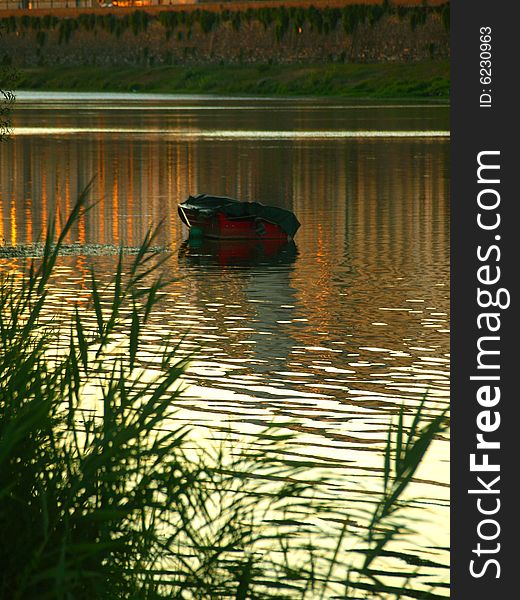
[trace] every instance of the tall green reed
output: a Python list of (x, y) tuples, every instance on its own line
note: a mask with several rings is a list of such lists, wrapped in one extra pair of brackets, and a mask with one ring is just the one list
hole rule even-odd
[(405, 431), (401, 412), (395, 437), (389, 433), (384, 468), (384, 489), (364, 527), (364, 561), (345, 565), (344, 543), (351, 532), (346, 518), (340, 519), (335, 544), (328, 550), (305, 521), (320, 509), (318, 480), (308, 480), (303, 466), (284, 459), (281, 450), (292, 442), (282, 429), (268, 427), (251, 446), (241, 450), (231, 445), (195, 445), (188, 429), (175, 421), (171, 406), (181, 393), (180, 378), (189, 360), (174, 343), (166, 343), (153, 376), (140, 365), (141, 338), (165, 283), (159, 273), (164, 259), (150, 251), (156, 233), (147, 235), (138, 253), (130, 258), (120, 254), (111, 284), (103, 287), (91, 272), (89, 312), (78, 304), (70, 313), (67, 326), (54, 324), (45, 318), (51, 280), (62, 243), (86, 209), (86, 192), (79, 200), (58, 235), (52, 220), (46, 236), (44, 256), (25, 265), (21, 279), (7, 273), (0, 278), (0, 528), (4, 542), (0, 547), (0, 599), (55, 598), (177, 598), (294, 599), (379, 597), (386, 590), (371, 567), (402, 527), (394, 522), (402, 507), (401, 498), (435, 435), (445, 427), (443, 415), (421, 427), (422, 404), (410, 429)]

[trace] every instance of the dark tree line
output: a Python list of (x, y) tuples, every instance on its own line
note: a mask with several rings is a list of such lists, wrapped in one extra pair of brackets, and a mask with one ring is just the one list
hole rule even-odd
[(30, 15), (12, 16), (0, 18), (0, 25), (9, 33), (17, 32), (23, 35), (29, 31), (36, 31), (38, 46), (44, 46), (49, 32), (58, 30), (59, 43), (67, 43), (78, 30), (95, 31), (102, 30), (118, 37), (127, 31), (132, 31), (136, 36), (146, 31), (152, 23), (159, 22), (164, 29), (167, 40), (176, 33), (190, 37), (193, 28), (197, 25), (203, 33), (208, 34), (221, 25), (229, 22), (235, 31), (239, 31), (243, 25), (256, 21), (261, 23), (265, 29), (273, 28), (278, 42), (290, 31), (299, 32), (303, 27), (324, 35), (341, 28), (349, 35), (354, 34), (360, 25), (374, 26), (385, 16), (396, 16), (402, 21), (407, 21), (413, 31), (419, 26), (423, 25), (431, 15), (438, 15), (449, 32), (449, 3), (437, 6), (416, 6), (412, 7), (398, 6), (386, 2), (377, 5), (355, 4), (341, 8), (329, 7), (287, 7), (283, 6), (214, 11), (202, 9), (179, 11), (162, 11), (156, 15), (140, 10), (125, 14), (108, 13), (104, 14), (84, 13), (74, 17), (60, 18), (54, 15), (36, 16)]

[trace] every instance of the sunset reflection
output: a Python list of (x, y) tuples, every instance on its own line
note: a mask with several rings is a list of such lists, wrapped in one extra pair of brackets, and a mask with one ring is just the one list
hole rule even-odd
[[(185, 393), (173, 403), (177, 420), (213, 433), (229, 427), (244, 437), (246, 431), (281, 420), (300, 435), (290, 453), (295, 459), (309, 461), (332, 477), (335, 497), (341, 500), (368, 493), (337, 475), (345, 463), (363, 473), (374, 487), (381, 475), (381, 451), (389, 423), (402, 406), (410, 414), (428, 392), (427, 414), (437, 414), (449, 401), (449, 168), (448, 109), (441, 106), (358, 106), (336, 99), (328, 101), (194, 98), (107, 100), (85, 99), (63, 110), (44, 99), (37, 108), (21, 103), (14, 115), (15, 136), (0, 149), (0, 231), (4, 246), (41, 240), (55, 209), (59, 226), (82, 191), (91, 182), (89, 197), (95, 205), (73, 226), (66, 243), (138, 246), (150, 228), (161, 225), (156, 243), (168, 248), (163, 276), (170, 281), (146, 325), (141, 366), (152, 371), (159, 366), (152, 361), (161, 345), (181, 342), (181, 352), (197, 352), (184, 377)], [(292, 245), (275, 248), (266, 244), (238, 245), (187, 241), (176, 207), (189, 195), (203, 192), (263, 202), (292, 210), (302, 224)], [(423, 480), (417, 484), (427, 501), (429, 523), (424, 530), (437, 543), (426, 558), (446, 564), (448, 539), (447, 513), (448, 443), (439, 439), (430, 455)], [(113, 277), (118, 249), (113, 254), (68, 256), (58, 260), (57, 280), (50, 283), (53, 317), (86, 300), (91, 265), (103, 283)], [(2, 259), (2, 268), (20, 269), (19, 261)], [(420, 540), (421, 555), (428, 544)]]

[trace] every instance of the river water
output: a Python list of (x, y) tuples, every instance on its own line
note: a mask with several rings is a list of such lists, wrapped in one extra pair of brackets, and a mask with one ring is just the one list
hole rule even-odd
[[(281, 420), (299, 434), (289, 453), (336, 477), (338, 500), (357, 495), (356, 486), (377, 487), (387, 427), (402, 406), (411, 414), (426, 393), (427, 414), (438, 414), (449, 402), (449, 128), (447, 105), (371, 103), (338, 99), (270, 99), (142, 95), (19, 93), (12, 140), (0, 147), (0, 237), (7, 246), (39, 240), (56, 201), (62, 218), (91, 179), (90, 198), (99, 202), (73, 230), (68, 242), (138, 245), (149, 228), (161, 223), (158, 241), (170, 247), (169, 273), (173, 279), (153, 316), (145, 344), (151, 352), (167, 335), (199, 350), (186, 375), (186, 392), (178, 403), (178, 419), (200, 426), (201, 436), (228, 427), (247, 435), (263, 424)], [(223, 194), (293, 209), (302, 225), (293, 244), (283, 248), (256, 245), (188, 244), (175, 207), (191, 193)], [(448, 578), (449, 514), (448, 508), (449, 448), (447, 440), (436, 440), (413, 489), (420, 512), (419, 532), (401, 545), (400, 550), (434, 565), (421, 571), (420, 588), (440, 582), (439, 595)], [(62, 302), (88, 279), (87, 256), (61, 258), (54, 293)], [(101, 276), (112, 274), (116, 258), (108, 256), (94, 261)], [(364, 480), (352, 484), (353, 472)]]

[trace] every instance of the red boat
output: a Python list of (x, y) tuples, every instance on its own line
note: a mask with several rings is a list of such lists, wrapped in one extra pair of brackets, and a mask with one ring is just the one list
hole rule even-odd
[(200, 194), (196, 196), (191, 196), (183, 203), (178, 206), (178, 212), (182, 222), (186, 224), (190, 231), (190, 236), (201, 236), (216, 239), (265, 239), (287, 241), (293, 238), (300, 225), (294, 214), (288, 210), (264, 205), (256, 202), (244, 202), (225, 197)]

